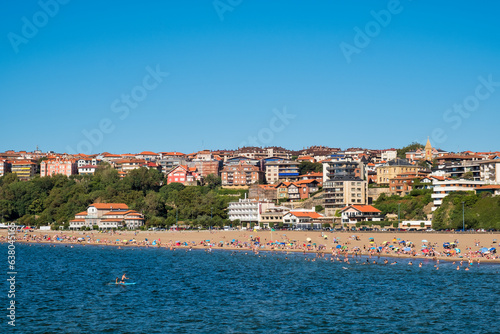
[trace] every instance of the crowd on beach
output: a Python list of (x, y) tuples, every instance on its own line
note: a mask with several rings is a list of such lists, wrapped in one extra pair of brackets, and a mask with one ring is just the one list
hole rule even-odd
[[(249, 250), (254, 252), (265, 251), (281, 251), (330, 253), (335, 257), (341, 257), (349, 255), (356, 256), (366, 255), (371, 256), (408, 257), (453, 259), (460, 260), (478, 260), (483, 259), (496, 261), (500, 259), (494, 246), (499, 244), (494, 238), (490, 247), (481, 247), (480, 242), (474, 240), (475, 248), (470, 247), (460, 248), (460, 243), (456, 239), (450, 242), (445, 242), (442, 246), (423, 239), (418, 247), (414, 242), (395, 237), (389, 241), (377, 242), (370, 236), (362, 246), (351, 245), (355, 242), (362, 241), (358, 235), (352, 235), (343, 240), (339, 237), (332, 234), (327, 234), (323, 232), (318, 236), (322, 243), (312, 242), (311, 237), (304, 240), (295, 240), (288, 238), (286, 234), (278, 235), (278, 238), (265, 239), (257, 233), (247, 236), (242, 240), (234, 238), (228, 240), (224, 234), (211, 233), (211, 239), (218, 238), (218, 241), (209, 239), (194, 241), (168, 240), (141, 238), (135, 238), (141, 231), (133, 232), (134, 237), (129, 239), (131, 235), (120, 231), (60, 232), (56, 234), (48, 234), (32, 233), (20, 230), (16, 241), (31, 243), (58, 243), (92, 245), (109, 245), (121, 247), (129, 246), (152, 247), (164, 247), (169, 249), (182, 248), (228, 249)], [(7, 242), (7, 236), (0, 236), (0, 242)]]

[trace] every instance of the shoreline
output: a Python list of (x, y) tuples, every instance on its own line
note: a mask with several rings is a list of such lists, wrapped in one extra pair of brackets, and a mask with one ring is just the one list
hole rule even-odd
[[(236, 231), (123, 231), (113, 234), (106, 233), (53, 231), (38, 231), (26, 233), (17, 232), (18, 237), (15, 243), (50, 245), (114, 246), (119, 248), (123, 247), (179, 249), (188, 249), (263, 252), (288, 252), (314, 254), (327, 254), (339, 258), (354, 258), (358, 256), (401, 259), (438, 260), (450, 262), (467, 261), (500, 264), (500, 258), (495, 254), (485, 256), (472, 249), (467, 253), (462, 251), (462, 256), (449, 256), (444, 253), (441, 246), (434, 243), (432, 249), (436, 249), (436, 256), (426, 256), (417, 251), (416, 242), (408, 239), (419, 239), (425, 235), (429, 241), (438, 239), (442, 242), (458, 238), (479, 240), (488, 249), (490, 245), (498, 249), (498, 243), (493, 244), (492, 240), (500, 241), (500, 233), (465, 234), (445, 233), (434, 234), (424, 233), (407, 234), (387, 232), (383, 234), (379, 233), (338, 232), (302, 231), (276, 231), (271, 233), (278, 238), (270, 238), (271, 231)], [(390, 248), (384, 247), (381, 252), (365, 249), (366, 245), (381, 247), (380, 240), (373, 241), (371, 245), (369, 240), (382, 239), (390, 239), (400, 239), (407, 240), (413, 246), (411, 253), (392, 252)], [(265, 239), (257, 246), (246, 240), (253, 238)], [(293, 241), (292, 246), (274, 245), (278, 242)], [(467, 249), (471, 248), (460, 240), (459, 247)], [(0, 232), (0, 243), (5, 243), (4, 234)], [(219, 242), (209, 241), (216, 238), (225, 239)], [(60, 236), (64, 236), (63, 240), (53, 240)], [(339, 250), (339, 244), (348, 249)], [(385, 241), (385, 245), (398, 245)], [(238, 241), (236, 237), (243, 238), (245, 241)], [(80, 239), (84, 236), (82, 241), (76, 240), (77, 235)], [(135, 242), (123, 242), (126, 240), (135, 240)], [(165, 237), (172, 238), (165, 242)], [(304, 241), (296, 241), (302, 238)], [(220, 247), (222, 241), (224, 246)], [(28, 235), (30, 240), (26, 240)], [(115, 241), (108, 240), (113, 238)]]

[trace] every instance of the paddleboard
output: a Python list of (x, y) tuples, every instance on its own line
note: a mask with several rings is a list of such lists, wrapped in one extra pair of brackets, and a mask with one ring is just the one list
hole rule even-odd
[(117, 283), (115, 284), (122, 285), (134, 285), (137, 283), (135, 282), (133, 283)]

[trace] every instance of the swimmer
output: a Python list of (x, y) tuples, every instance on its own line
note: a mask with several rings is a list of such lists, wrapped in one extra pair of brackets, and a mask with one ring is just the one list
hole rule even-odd
[(411, 261), (407, 264), (409, 265), (413, 265), (413, 263)]
[(468, 271), (469, 269), (469, 267), (466, 267), (465, 270)]
[(422, 263), (420, 261), (419, 265), (420, 269), (422, 267)]

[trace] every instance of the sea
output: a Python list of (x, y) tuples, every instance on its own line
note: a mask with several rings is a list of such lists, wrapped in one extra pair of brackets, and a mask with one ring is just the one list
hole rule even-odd
[[(315, 254), (262, 252), (256, 254), (246, 251), (216, 250), (211, 251), (178, 249), (174, 251), (163, 248), (144, 248), (79, 245), (16, 244), (15, 298), (8, 298), (9, 283), (4, 284), (0, 299), (4, 312), (0, 333), (15, 333), (500, 333), (500, 265), (474, 263), (467, 271), (450, 262), (440, 261), (438, 271), (433, 260), (387, 258), (392, 265), (383, 263), (385, 258), (349, 258), (350, 263), (331, 261), (329, 256), (315, 260)], [(11, 300), (15, 300), (15, 327), (8, 323), (8, 307)], [(124, 274), (136, 285), (117, 285), (114, 280)], [(8, 277), (7, 258), (5, 254), (4, 276)], [(7, 255), (7, 244), (1, 245)]]

